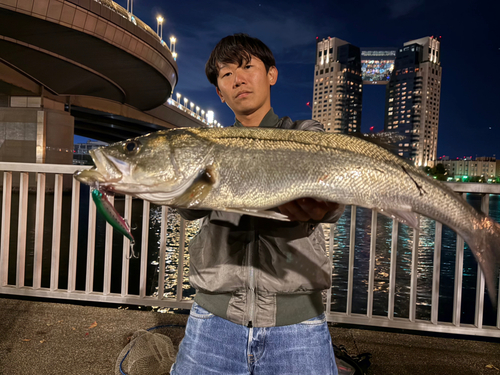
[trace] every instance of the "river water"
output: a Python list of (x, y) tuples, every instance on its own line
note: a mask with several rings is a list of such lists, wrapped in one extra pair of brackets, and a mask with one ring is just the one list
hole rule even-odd
[[(371, 233), (371, 211), (358, 207), (356, 212), (355, 253), (352, 313), (366, 313)], [(420, 225), (417, 272), (417, 302), (416, 311), (417, 319), (430, 320), (435, 226), (433, 221), (422, 217)], [(331, 311), (346, 311), (350, 229), (351, 223), (349, 206), (336, 225), (331, 226), (334, 233), (333, 256), (332, 295)], [(392, 226), (392, 220), (379, 214), (377, 222), (377, 239), (375, 271), (373, 315), (387, 315)], [(395, 295), (395, 316), (408, 318), (409, 314), (410, 278), (413, 237), (413, 229), (399, 224)], [(439, 310), (439, 321), (452, 321), (455, 268), (456, 234), (443, 225)], [(174, 210), (169, 210), (167, 230), (166, 273), (163, 290), (165, 297), (175, 297), (177, 289), (177, 273), (180, 219)], [(155, 296), (158, 292), (158, 265), (160, 240), (161, 206), (151, 205), (148, 249), (147, 294)], [(85, 290), (87, 248), (89, 195), (87, 186), (81, 186), (76, 290)], [(471, 252), (465, 244), (463, 279), (461, 322), (474, 323), (475, 289), (477, 278), (477, 265)], [(46, 194), (42, 266), (42, 287), (50, 287), (50, 278), (52, 237), (53, 195)], [(63, 204), (59, 288), (65, 289), (67, 284), (71, 199), (71, 194), (63, 194)], [(94, 291), (103, 291), (105, 220), (97, 214), (94, 280)], [(28, 205), (28, 224), (25, 285), (32, 286), (35, 212), (36, 199), (35, 194), (30, 193)], [(16, 270), (18, 211), (18, 195), (13, 192), (9, 262), (9, 284), (15, 284)], [(113, 237), (111, 293), (120, 293), (121, 283), (123, 237), (114, 230)], [(188, 280), (189, 256), (188, 243), (198, 231), (198, 221), (187, 222), (183, 275), (183, 299), (192, 299), (195, 292)], [(142, 234), (142, 201), (133, 199), (131, 225), (138, 228), (133, 231), (136, 242), (136, 250), (140, 251), (140, 241)], [(139, 294), (139, 260), (131, 259), (130, 266), (128, 294)], [(485, 296), (484, 325), (495, 325), (496, 310)], [(500, 197), (490, 195), (490, 214), (495, 220), (500, 221)], [(482, 201), (479, 195), (468, 194), (465, 199), (478, 209)], [(124, 214), (124, 198), (115, 197), (115, 206), (120, 214)], [(326, 225), (325, 230), (327, 241), (329, 238), (329, 229)]]

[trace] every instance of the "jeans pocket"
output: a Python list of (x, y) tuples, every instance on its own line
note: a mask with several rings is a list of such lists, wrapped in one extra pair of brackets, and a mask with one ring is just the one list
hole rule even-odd
[(195, 302), (193, 302), (192, 307), (190, 312), (190, 316), (195, 318), (204, 319), (208, 319), (214, 317), (215, 315), (211, 313), (199, 305)]
[(326, 317), (325, 313), (320, 314), (320, 315), (302, 322), (298, 324), (307, 325), (320, 325), (326, 322)]

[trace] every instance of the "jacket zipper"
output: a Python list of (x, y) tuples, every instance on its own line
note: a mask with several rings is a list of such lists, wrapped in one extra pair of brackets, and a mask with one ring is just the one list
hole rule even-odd
[[(257, 246), (258, 246), (258, 232), (259, 231), (255, 230), (254, 238), (252, 243), (248, 252), (249, 281), (248, 282), (250, 291), (249, 312), (249, 320), (247, 326), (249, 327), (253, 327), (253, 323), (255, 319), (254, 315), (255, 313), (255, 278), (253, 262), (253, 256)], [(252, 218), (252, 222), (256, 219)]]

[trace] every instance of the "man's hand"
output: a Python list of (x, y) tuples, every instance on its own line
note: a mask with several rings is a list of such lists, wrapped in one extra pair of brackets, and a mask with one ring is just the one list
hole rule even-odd
[(281, 213), (287, 216), (292, 221), (307, 221), (311, 220), (318, 221), (322, 220), (325, 216), (327, 212), (333, 211), (339, 208), (339, 204), (337, 203), (320, 201), (310, 198), (303, 198), (289, 202), (278, 207)]

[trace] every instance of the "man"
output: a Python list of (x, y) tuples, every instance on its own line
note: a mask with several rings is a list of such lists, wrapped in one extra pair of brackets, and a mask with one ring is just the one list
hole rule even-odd
[[(300, 374), (328, 375), (337, 373), (330, 335), (325, 318), (321, 292), (331, 286), (331, 265), (325, 253), (325, 244), (320, 222), (335, 222), (345, 209), (337, 204), (305, 198), (282, 205), (276, 209), (290, 218), (290, 223), (225, 212), (186, 210), (178, 210), (184, 218), (190, 220), (203, 218), (200, 232), (190, 243), (190, 281), (197, 291), (186, 329), (186, 333), (171, 371), (174, 375), (205, 374), (257, 374), (261, 375)], [(271, 109), (270, 90), (277, 80), (278, 73), (272, 53), (261, 41), (243, 34), (236, 34), (222, 39), (214, 49), (206, 65), (206, 74), (223, 103), (227, 104), (235, 114), (235, 126), (262, 127), (324, 131), (322, 124), (312, 120), (292, 122), (288, 117), (278, 118)]]

